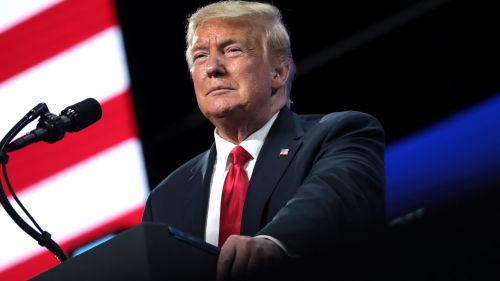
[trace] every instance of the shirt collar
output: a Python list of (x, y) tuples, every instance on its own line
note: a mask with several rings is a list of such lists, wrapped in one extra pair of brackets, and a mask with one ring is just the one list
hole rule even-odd
[[(271, 127), (275, 121), (279, 113), (279, 112), (275, 113), (270, 120), (259, 129), (250, 135), (243, 141), (239, 145), (243, 147), (253, 158), (253, 160), (256, 160), (262, 146), (266, 137), (269, 132)], [(231, 151), (236, 145), (220, 137), (214, 129), (214, 136), (217, 154), (217, 163), (224, 163), (228, 160), (228, 156)]]

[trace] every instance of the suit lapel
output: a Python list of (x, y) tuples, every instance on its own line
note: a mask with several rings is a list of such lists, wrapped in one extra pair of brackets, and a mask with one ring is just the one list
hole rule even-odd
[(241, 232), (242, 235), (254, 235), (261, 227), (262, 222), (261, 220), (264, 210), (267, 201), (301, 145), (302, 128), (297, 124), (295, 115), (289, 109), (285, 107), (281, 111), (271, 129), (259, 154), (252, 176), (247, 193), (243, 214)]
[(205, 231), (206, 218), (207, 212), (211, 180), (216, 153), (215, 145), (212, 145), (211, 149), (205, 154), (197, 165), (191, 169), (192, 176), (188, 180), (187, 185), (182, 188), (191, 189), (186, 195), (185, 202), (185, 211), (179, 224), (184, 226), (183, 230), (203, 239)]

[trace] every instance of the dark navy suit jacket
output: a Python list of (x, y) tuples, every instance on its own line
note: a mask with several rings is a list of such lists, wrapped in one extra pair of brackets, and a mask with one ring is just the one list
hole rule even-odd
[[(384, 151), (385, 145), (383, 128), (377, 120), (368, 114), (354, 111), (337, 112), (326, 115), (297, 115), (284, 106), (271, 128), (259, 154), (250, 182), (243, 211), (241, 234), (250, 236), (263, 234), (272, 236), (280, 240), (294, 253), (301, 257), (316, 256), (331, 253), (341, 253), (339, 246), (354, 245), (371, 234), (365, 231), (373, 225), (385, 223), (384, 210), (385, 177), (384, 168)], [(171, 174), (150, 193), (143, 215), (143, 221), (161, 222), (190, 233), (203, 239), (205, 227), (210, 185), (217, 148), (213, 144), (210, 149), (189, 161)], [(288, 149), (287, 156), (280, 153), (283, 149)]]

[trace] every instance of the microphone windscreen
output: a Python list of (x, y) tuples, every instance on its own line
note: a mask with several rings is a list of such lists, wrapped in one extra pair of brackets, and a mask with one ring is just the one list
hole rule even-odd
[(102, 110), (100, 105), (98, 101), (92, 98), (88, 98), (66, 108), (61, 112), (61, 116), (67, 116), (70, 120), (70, 125), (67, 131), (70, 132), (77, 132), (86, 127), (94, 123), (100, 119), (102, 115)]

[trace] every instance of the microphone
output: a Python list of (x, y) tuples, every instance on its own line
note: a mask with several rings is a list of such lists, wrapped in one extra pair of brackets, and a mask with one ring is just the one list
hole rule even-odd
[(65, 108), (59, 116), (49, 112), (47, 112), (41, 115), (36, 128), (25, 135), (15, 140), (9, 144), (7, 151), (14, 151), (41, 140), (50, 143), (54, 143), (62, 139), (66, 132), (77, 132), (89, 126), (99, 120), (102, 115), (102, 110), (98, 101), (92, 98), (87, 98), (87, 99)]

